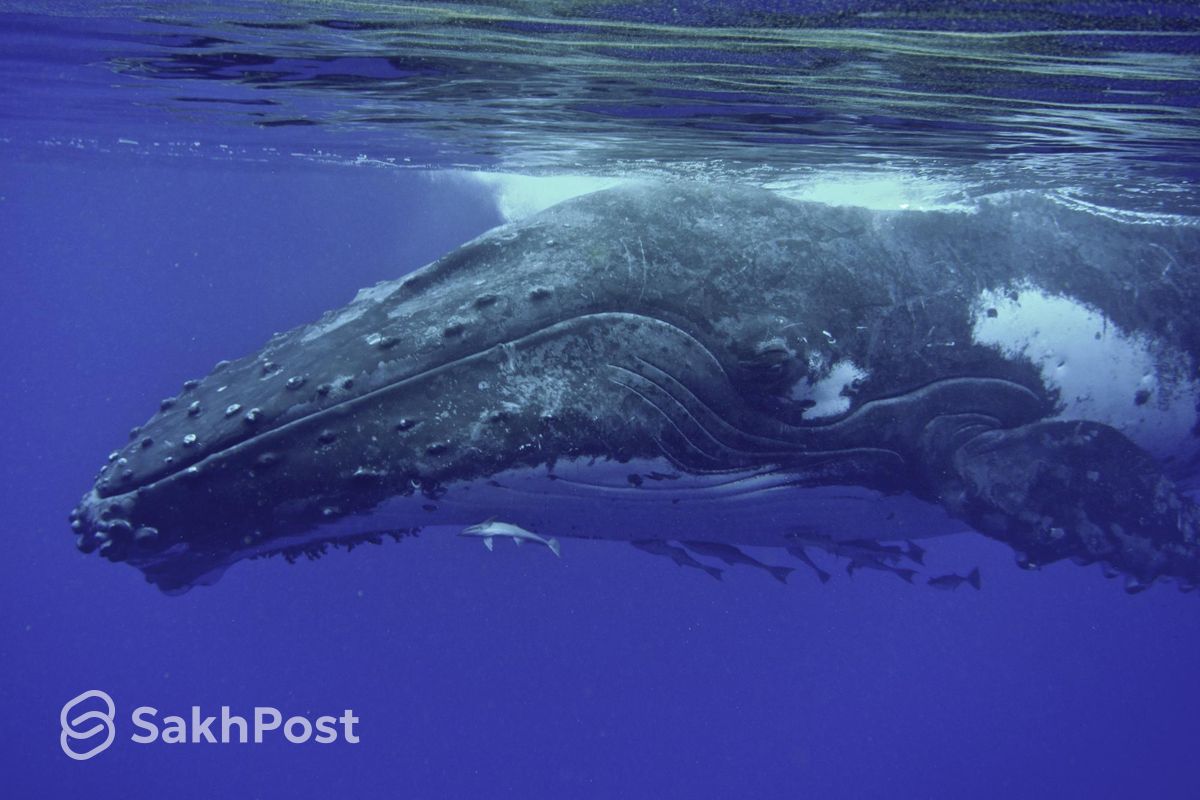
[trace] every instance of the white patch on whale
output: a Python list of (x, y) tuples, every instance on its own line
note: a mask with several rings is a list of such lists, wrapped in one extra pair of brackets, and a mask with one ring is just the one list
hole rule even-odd
[(791, 398), (796, 401), (808, 401), (815, 404), (804, 413), (805, 419), (816, 419), (835, 416), (846, 412), (850, 409), (851, 400), (844, 392), (848, 387), (867, 378), (868, 373), (849, 360), (842, 360), (834, 363), (825, 376), (815, 382), (806, 378), (792, 387)]
[(1129, 333), (1116, 326), (1104, 313), (1073, 298), (1051, 294), (1027, 282), (1011, 289), (983, 291), (973, 308), (973, 341), (995, 348), (1010, 358), (1026, 357), (1038, 367), (1047, 388), (1060, 390), (1060, 419), (1095, 421), (1110, 425), (1161, 459), (1187, 457), (1195, 450), (1195, 437), (1191, 436), (1200, 384), (1188, 378), (1188, 360), (1184, 354), (1140, 333)]

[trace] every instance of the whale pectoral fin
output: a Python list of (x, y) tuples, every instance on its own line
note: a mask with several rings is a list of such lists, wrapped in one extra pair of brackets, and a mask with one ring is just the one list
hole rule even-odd
[(1154, 458), (1112, 427), (1094, 422), (1043, 421), (1011, 429), (986, 431), (959, 446), (950, 460), (952, 480), (941, 487), (943, 502), (984, 534), (1003, 540), (1022, 553), (1023, 565), (1032, 567), (1070, 557), (1083, 562), (1102, 562), (1130, 576), (1126, 589), (1139, 592), (1158, 577), (1176, 577), (1187, 587), (1200, 582), (1200, 509), (1167, 478)]
[(493, 551), (494, 547), (494, 543), (493, 538), (487, 537), (482, 540), (484, 545), (489, 551)]

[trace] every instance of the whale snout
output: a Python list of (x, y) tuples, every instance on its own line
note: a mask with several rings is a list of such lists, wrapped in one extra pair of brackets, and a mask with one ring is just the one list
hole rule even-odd
[(137, 526), (133, 513), (135, 502), (132, 496), (119, 496), (115, 498), (103, 498), (93, 489), (86, 494), (71, 512), (69, 518), (71, 527), (76, 535), (76, 546), (83, 553), (97, 552), (112, 561), (122, 561), (132, 548), (151, 544), (158, 536), (158, 531), (151, 527)]
[(190, 553), (188, 545), (174, 541), (140, 516), (137, 492), (104, 498), (93, 488), (70, 513), (69, 520), (77, 549), (84, 553), (97, 553), (110, 562), (127, 562), (141, 569), (148, 579), (165, 592), (178, 593), (203, 580), (202, 576), (213, 571), (219, 561)]

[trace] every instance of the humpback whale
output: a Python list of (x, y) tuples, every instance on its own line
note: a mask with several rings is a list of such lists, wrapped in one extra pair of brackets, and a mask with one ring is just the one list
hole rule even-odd
[(974, 530), (1010, 545), (1025, 568), (1069, 558), (1125, 575), (1130, 592), (1167, 577), (1191, 589), (1200, 577), (1200, 513), (1186, 491), (1199, 466), (1200, 284), (1195, 270), (1200, 233), (1189, 224), (1119, 219), (1021, 193), (981, 202), (972, 212), (877, 211), (793, 201), (759, 188), (664, 183), (627, 185), (576, 198), (485, 234), (412, 274), (362, 290), (349, 304), (185, 385), (112, 453), (69, 520), (79, 549), (132, 565), (165, 592), (211, 582), (238, 560), (443, 527), (454, 531), (492, 517), (541, 536), (802, 549), (815, 541), (894, 542)]

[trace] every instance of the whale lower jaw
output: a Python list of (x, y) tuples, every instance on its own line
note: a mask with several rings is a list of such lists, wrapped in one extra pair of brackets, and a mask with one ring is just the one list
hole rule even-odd
[[(440, 529), (448, 535), (493, 517), (547, 537), (618, 541), (657, 540), (711, 541), (753, 547), (789, 547), (808, 540), (902, 540), (955, 534), (970, 530), (964, 523), (949, 516), (941, 506), (904, 494), (889, 494), (855, 485), (804, 486), (803, 476), (790, 471), (762, 469), (703, 475), (683, 474), (665, 460), (636, 459), (625, 463), (581, 459), (558, 463), (554, 469), (516, 469), (499, 473), (490, 479), (451, 484), (435, 503), (424, 497), (395, 497), (369, 512), (346, 517), (315, 529), (250, 545), (200, 576), (188, 575), (186, 584), (210, 585), (232, 564), (241, 560), (280, 554), (291, 557), (320, 554), (331, 545), (390, 535), (400, 538), (417, 530)], [(153, 563), (136, 564), (162, 585)], [(173, 551), (163, 567), (182, 554)]]

